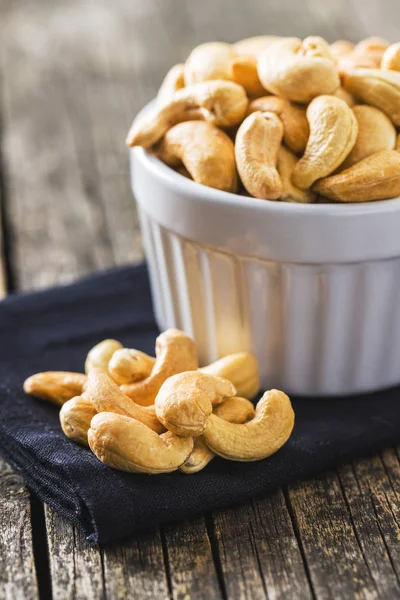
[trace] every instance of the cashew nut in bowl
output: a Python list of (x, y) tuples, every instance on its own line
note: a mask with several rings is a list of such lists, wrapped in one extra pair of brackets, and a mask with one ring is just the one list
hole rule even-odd
[(257, 59), (261, 53), (267, 49), (270, 45), (281, 38), (279, 36), (271, 35), (261, 35), (259, 36), (255, 36), (248, 38), (243, 39), (233, 44), (234, 51), (238, 55), (250, 56)]
[(290, 436), (294, 425), (294, 413), (290, 400), (286, 394), (277, 390), (269, 390), (258, 403), (255, 410), (255, 417), (245, 424), (231, 424), (213, 414), (208, 417), (203, 435), (203, 440), (210, 449), (217, 455), (229, 460), (242, 461), (253, 461), (263, 459), (273, 454), (283, 446)]
[(88, 434), (88, 441), (90, 448), (97, 458), (105, 464), (116, 469), (125, 471), (154, 474), (159, 473), (167, 473), (177, 470), (185, 461), (193, 449), (193, 439), (181, 437), (169, 432), (159, 435), (144, 424), (132, 418), (118, 414), (107, 412), (98, 413), (92, 420)]
[(354, 49), (354, 43), (347, 40), (337, 40), (336, 42), (332, 43), (329, 47), (331, 55), (336, 59), (341, 58), (352, 53)]
[(310, 136), (303, 157), (299, 160), (294, 169), (292, 179), (294, 185), (301, 189), (307, 189), (317, 180), (330, 174), (342, 164), (356, 143), (358, 131), (358, 123), (352, 110), (343, 100), (331, 95), (323, 95), (314, 99), (307, 108), (307, 116), (310, 127)]
[[(198, 370), (204, 373), (228, 379), (235, 387), (238, 395), (247, 398), (253, 398), (260, 391), (260, 383), (259, 368), (257, 360), (252, 353), (244, 351), (228, 355)], [(227, 401), (224, 401), (221, 407), (226, 405)], [(214, 413), (217, 409), (215, 407)]]
[(191, 338), (183, 332), (175, 329), (168, 329), (157, 337), (156, 344), (156, 361), (150, 376), (140, 382), (122, 385), (121, 388), (122, 392), (131, 398), (138, 404), (145, 406), (153, 404), (159, 390), (161, 386), (168, 377), (184, 371), (196, 370), (198, 367), (198, 363), (196, 346)]
[(282, 187), (279, 175), (276, 168), (279, 150), (283, 135), (283, 124), (277, 115), (271, 112), (254, 112), (244, 120), (237, 133), (235, 143), (235, 151), (237, 167), (240, 177), (247, 191), (255, 197), (262, 199), (276, 200), (281, 195)]
[(91, 400), (83, 395), (75, 397), (65, 403), (62, 407), (59, 415), (61, 427), (66, 436), (75, 442), (84, 445), (88, 445), (87, 435), (92, 418), (97, 414), (96, 408)]
[(185, 64), (184, 77), (186, 86), (211, 80), (232, 80), (231, 74), (230, 62), (235, 56), (235, 52), (233, 48), (230, 44), (221, 42), (208, 42), (195, 47), (190, 54)]
[(385, 51), (382, 57), (380, 68), (385, 70), (389, 70), (400, 71), (400, 42), (398, 42), (389, 46)]
[(283, 137), (283, 141), (289, 149), (296, 153), (302, 153), (306, 146), (309, 135), (309, 125), (307, 120), (305, 107), (295, 105), (284, 99), (272, 95), (258, 98), (250, 103), (248, 109), (248, 113), (250, 114), (256, 111), (266, 111), (276, 113), (281, 120), (284, 128)]
[(172, 67), (168, 72), (163, 81), (158, 92), (157, 97), (157, 104), (162, 105), (168, 103), (172, 99), (173, 95), (176, 91), (185, 87), (184, 72), (185, 64), (177, 64)]
[(59, 371), (49, 371), (35, 374), (26, 379), (24, 383), (23, 388), (26, 393), (43, 400), (46, 400), (61, 407), (65, 402), (82, 393), (87, 379), (86, 375), (80, 373)]
[(188, 121), (176, 125), (168, 131), (156, 149), (157, 155), (167, 164), (172, 167), (176, 167), (183, 163), (194, 181), (213, 188), (230, 192), (236, 192), (238, 183), (235, 159), (234, 145), (229, 136), (212, 124), (202, 121)]
[(272, 93), (295, 102), (307, 103), (317, 96), (324, 94), (333, 94), (340, 85), (340, 80), (333, 57), (328, 59), (326, 55), (330, 50), (325, 48), (326, 42), (320, 44), (321, 48), (318, 55), (315, 42), (311, 52), (306, 39), (304, 44), (298, 38), (283, 38), (270, 45), (260, 56), (258, 62), (258, 72), (260, 80), (264, 87)]
[(266, 91), (259, 79), (257, 65), (257, 60), (254, 56), (238, 56), (232, 59), (230, 64), (232, 76), (232, 80), (243, 86), (249, 96), (252, 97), (265, 96)]
[(312, 203), (315, 199), (315, 195), (310, 188), (303, 190), (295, 186), (292, 180), (292, 175), (298, 161), (298, 157), (285, 147), (283, 144), (279, 150), (277, 168), (282, 184), (282, 192), (279, 199), (286, 202), (307, 203)]
[(123, 349), (116, 350), (110, 360), (108, 367), (110, 377), (119, 385), (141, 381), (150, 375), (155, 363), (155, 359), (145, 353), (135, 349), (121, 348)]
[(93, 404), (97, 412), (113, 412), (133, 418), (145, 424), (145, 425), (158, 433), (166, 431), (156, 416), (154, 406), (140, 406), (122, 392), (116, 383), (112, 381), (110, 377), (101, 371), (91, 370), (89, 374), (85, 391), (85, 395)]
[(357, 103), (354, 97), (347, 91), (344, 88), (340, 87), (334, 94), (335, 97), (339, 98), (344, 101), (351, 107), (352, 107), (357, 104)]
[(384, 150), (368, 157), (335, 175), (319, 180), (314, 184), (313, 189), (324, 196), (336, 201), (351, 202), (362, 202), (394, 198), (400, 195), (400, 153), (395, 150)]
[(85, 363), (85, 373), (89, 373), (90, 369), (94, 368), (104, 370), (107, 374), (108, 370), (108, 364), (114, 352), (119, 349), (123, 348), (122, 344), (118, 341), (113, 339), (106, 339), (95, 345), (88, 353)]
[(387, 115), (396, 126), (400, 127), (400, 72), (378, 69), (355, 69), (347, 72), (343, 76), (343, 87), (354, 96), (363, 102), (380, 109)]
[(195, 84), (176, 91), (169, 103), (157, 108), (148, 116), (133, 123), (126, 140), (129, 146), (141, 146), (149, 148), (159, 141), (172, 126), (187, 119), (184, 114), (189, 111), (193, 116), (193, 110), (197, 110), (199, 117), (219, 127), (232, 127), (242, 120), (246, 112), (248, 104), (246, 93), (243, 87), (231, 81), (215, 80)]
[(203, 433), (207, 418), (212, 412), (213, 406), (221, 402), (226, 398), (236, 394), (236, 390), (232, 383), (225, 379), (196, 371), (190, 371), (177, 374), (167, 379), (161, 387), (155, 400), (156, 417), (169, 430), (178, 435), (197, 437)]

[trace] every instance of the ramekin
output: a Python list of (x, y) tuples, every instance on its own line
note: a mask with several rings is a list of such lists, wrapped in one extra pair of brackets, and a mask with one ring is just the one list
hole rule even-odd
[(276, 387), (295, 395), (347, 395), (386, 388), (400, 383), (400, 198), (372, 203), (307, 205), (260, 200), (219, 191), (196, 183), (178, 174), (142, 148), (131, 149), (132, 189), (137, 202), (146, 256), (148, 261), (156, 320), (161, 329), (176, 327), (185, 331), (194, 338), (199, 350), (200, 361), (205, 364), (229, 353), (244, 350), (253, 351), (259, 360), (263, 388)]

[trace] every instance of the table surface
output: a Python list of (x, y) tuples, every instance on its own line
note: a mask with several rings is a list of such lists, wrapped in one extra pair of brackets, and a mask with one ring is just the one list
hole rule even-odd
[[(200, 42), (217, 39), (229, 41), (261, 33), (304, 36), (318, 33), (330, 41), (343, 37), (356, 40), (375, 33), (396, 42), (398, 31), (398, 0), (383, 0), (374, 3), (361, 0), (200, 0), (2, 0), (0, 4), (0, 191), (3, 245), (3, 272), (0, 276), (1, 294), (69, 281), (89, 272), (117, 264), (138, 261), (143, 257), (134, 203), (131, 196), (124, 136), (136, 111), (153, 96), (168, 67), (185, 59), (191, 48)], [(79, 530), (31, 496), (18, 475), (0, 459), (0, 597), (5, 599), (66, 598), (96, 599), (101, 598), (287, 599), (400, 598), (400, 466), (398, 449), (387, 449), (378, 456), (353, 462), (308, 481), (285, 487), (266, 497), (178, 523), (166, 524), (134, 539), (102, 548), (89, 548)]]

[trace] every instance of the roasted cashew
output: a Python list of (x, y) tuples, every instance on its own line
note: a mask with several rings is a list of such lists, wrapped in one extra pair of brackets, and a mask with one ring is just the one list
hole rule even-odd
[(389, 44), (386, 40), (376, 37), (370, 37), (358, 43), (354, 48), (352, 52), (340, 58), (338, 62), (338, 67), (340, 72), (344, 73), (349, 70), (356, 68), (370, 68), (375, 69), (380, 67), (381, 62), (383, 55)]
[[(235, 387), (238, 395), (247, 398), (253, 398), (259, 392), (260, 386), (259, 368), (257, 360), (253, 354), (249, 352), (241, 352), (228, 355), (200, 369), (201, 372), (211, 375), (221, 377), (230, 381)], [(221, 406), (227, 407), (226, 400)], [(214, 412), (218, 409), (216, 407)]]
[(334, 96), (324, 95), (314, 99), (307, 108), (307, 116), (310, 127), (310, 136), (303, 157), (299, 160), (294, 169), (292, 179), (294, 185), (301, 189), (307, 189), (318, 179), (330, 174), (341, 165), (352, 149), (355, 144), (358, 132), (358, 125), (352, 109), (342, 100)]
[(400, 72), (378, 69), (355, 69), (344, 74), (343, 79), (343, 85), (345, 89), (361, 101), (380, 109), (391, 119), (396, 126), (400, 126)]
[(169, 103), (155, 109), (151, 115), (133, 123), (126, 140), (129, 146), (141, 146), (149, 148), (159, 141), (172, 126), (187, 119), (184, 114), (189, 112), (193, 116), (193, 110), (197, 110), (199, 117), (219, 127), (230, 127), (240, 122), (246, 113), (248, 101), (244, 87), (230, 81), (214, 80), (191, 85), (177, 91)]
[(394, 198), (400, 195), (400, 153), (395, 150), (384, 150), (366, 158), (338, 174), (320, 180), (314, 184), (313, 189), (324, 196), (336, 201), (351, 202), (361, 202)]
[(309, 189), (303, 190), (295, 186), (292, 180), (292, 175), (298, 161), (298, 157), (282, 145), (279, 150), (277, 168), (282, 184), (282, 192), (279, 199), (286, 202), (303, 203), (310, 203), (314, 201), (316, 195)]
[(196, 347), (192, 339), (182, 331), (171, 329), (160, 334), (156, 341), (156, 361), (150, 376), (140, 382), (122, 385), (121, 390), (138, 404), (145, 406), (152, 405), (161, 386), (168, 377), (184, 371), (196, 370), (198, 366), (197, 352)]
[(337, 40), (336, 42), (332, 43), (329, 47), (331, 55), (336, 59), (341, 58), (352, 53), (354, 49), (354, 43), (347, 40)]
[(89, 352), (86, 358), (85, 365), (85, 373), (89, 373), (92, 368), (100, 369), (107, 373), (108, 371), (108, 364), (114, 352), (119, 349), (123, 348), (122, 344), (118, 341), (113, 339), (106, 339), (95, 345)]
[(26, 393), (43, 400), (46, 400), (59, 406), (61, 406), (70, 399), (81, 394), (86, 383), (86, 375), (80, 373), (59, 371), (49, 371), (35, 374), (26, 379), (24, 383), (23, 388)]
[(97, 414), (96, 408), (91, 400), (83, 395), (75, 397), (67, 401), (61, 408), (59, 415), (61, 427), (66, 436), (75, 442), (84, 445), (88, 445), (87, 435), (92, 418)]
[(396, 144), (396, 151), (400, 152), (400, 134), (398, 134)]
[(304, 107), (295, 105), (284, 99), (272, 95), (258, 98), (250, 103), (248, 109), (248, 113), (250, 114), (256, 111), (266, 111), (276, 113), (282, 121), (284, 130), (283, 135), (283, 140), (290, 150), (296, 153), (303, 153), (309, 137), (309, 127), (306, 115), (306, 111)]
[(108, 367), (110, 377), (119, 385), (141, 381), (150, 375), (155, 363), (155, 358), (152, 357), (145, 353), (135, 349), (121, 348), (123, 349), (116, 350), (110, 360)]
[[(220, 404), (214, 407), (214, 414), (227, 421), (233, 423), (244, 423), (253, 418), (255, 413), (253, 404), (248, 399), (237, 397), (232, 397), (227, 399)], [(201, 437), (194, 438), (194, 446), (191, 453), (185, 462), (180, 468), (180, 471), (186, 474), (192, 474), (200, 471), (216, 456), (204, 442)]]
[(388, 117), (383, 112), (376, 108), (366, 105), (357, 105), (352, 108), (358, 123), (358, 134), (355, 145), (346, 159), (339, 168), (343, 170), (371, 155), (383, 150), (391, 150), (395, 147), (396, 141), (396, 129)]
[(232, 75), (230, 79), (243, 86), (249, 97), (256, 97), (265, 95), (266, 91), (259, 79), (257, 65), (257, 59), (252, 56), (238, 56), (232, 59), (230, 65)]
[(123, 393), (118, 386), (108, 375), (101, 371), (91, 370), (89, 374), (85, 391), (85, 395), (93, 404), (97, 412), (112, 412), (127, 416), (137, 420), (141, 422), (154, 431), (158, 433), (166, 431), (156, 416), (154, 406), (149, 406), (145, 407), (137, 404)]
[(89, 447), (99, 460), (109, 466), (123, 471), (155, 474), (175, 471), (183, 464), (193, 449), (193, 439), (180, 437), (168, 432), (159, 435), (144, 424), (134, 419), (118, 414), (107, 412), (98, 413), (92, 420), (88, 434)]
[(383, 54), (380, 67), (385, 70), (389, 70), (400, 71), (400, 42), (393, 44), (388, 47)]
[(261, 83), (269, 92), (295, 102), (308, 103), (317, 95), (334, 93), (340, 84), (339, 76), (333, 58), (326, 58), (329, 49), (325, 41), (319, 38), (319, 49), (314, 39), (313, 45), (308, 43), (308, 38), (303, 42), (296, 38), (285, 38), (272, 43), (260, 56), (258, 62), (258, 72)]
[(165, 163), (172, 167), (176, 167), (183, 163), (194, 181), (213, 188), (235, 193), (237, 189), (237, 175), (235, 159), (234, 145), (229, 136), (212, 124), (202, 121), (188, 121), (176, 125), (167, 131), (163, 139), (157, 147), (157, 154)]
[(278, 155), (283, 135), (283, 123), (275, 113), (267, 112), (254, 112), (243, 121), (237, 133), (235, 143), (235, 151), (237, 167), (242, 182), (248, 192), (256, 198), (274, 200), (278, 199), (282, 191), (282, 187), (279, 175), (276, 168)]
[(225, 398), (236, 395), (236, 390), (232, 383), (225, 379), (196, 371), (190, 371), (179, 373), (167, 379), (161, 387), (155, 400), (156, 417), (169, 430), (184, 437), (189, 436), (197, 437), (203, 433), (207, 418), (212, 412), (213, 406), (221, 402)]
[(264, 394), (263, 398), (257, 404), (254, 418), (246, 424), (231, 424), (213, 414), (208, 417), (203, 435), (203, 440), (214, 453), (228, 460), (243, 461), (253, 461), (263, 459), (273, 454), (283, 446), (290, 436), (294, 425), (294, 414), (290, 400), (286, 394), (277, 390), (270, 390)]
[(186, 86), (192, 85), (198, 83), (213, 80), (232, 80), (231, 73), (230, 62), (235, 56), (235, 51), (231, 45), (223, 42), (208, 42), (195, 47), (190, 54), (185, 64), (184, 77)]
[(282, 39), (278, 36), (270, 35), (262, 35), (258, 36), (255, 36), (248, 38), (243, 39), (233, 44), (233, 49), (237, 55), (251, 56), (257, 59), (261, 53), (267, 49), (270, 45), (280, 39)]
[(176, 64), (169, 70), (162, 83), (158, 92), (157, 97), (157, 102), (160, 106), (170, 102), (175, 92), (185, 87), (184, 72), (185, 64)]

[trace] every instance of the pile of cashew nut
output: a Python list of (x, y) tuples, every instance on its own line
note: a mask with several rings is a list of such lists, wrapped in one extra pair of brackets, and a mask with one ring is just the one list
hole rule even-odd
[(184, 64), (175, 65), (168, 73), (159, 91), (157, 102), (151, 113), (133, 123), (127, 137), (127, 145), (145, 147), (182, 175), (213, 188), (263, 199), (302, 203), (321, 202), (361, 202), (393, 198), (400, 195), (400, 43), (391, 44), (380, 38), (372, 37), (355, 44), (342, 40), (329, 45), (321, 36), (303, 39), (260, 36), (231, 44), (216, 42), (202, 44), (193, 50)]
[(117, 340), (106, 339), (90, 349), (85, 364), (85, 373), (49, 371), (33, 375), (24, 382), (24, 392), (60, 406), (60, 424), (65, 435), (76, 443), (88, 446), (100, 461), (113, 468), (136, 473), (167, 473), (178, 470), (187, 474), (195, 473), (203, 469), (216, 455), (232, 461), (254, 461), (266, 458), (281, 448), (290, 437), (294, 424), (294, 413), (288, 396), (281, 391), (271, 390), (265, 393), (256, 406), (249, 400), (257, 395), (260, 385), (257, 360), (250, 352), (241, 352), (229, 355), (203, 368), (199, 368), (196, 348), (192, 339), (181, 331), (173, 329), (164, 332), (156, 339), (155, 358), (138, 350), (125, 348)]

